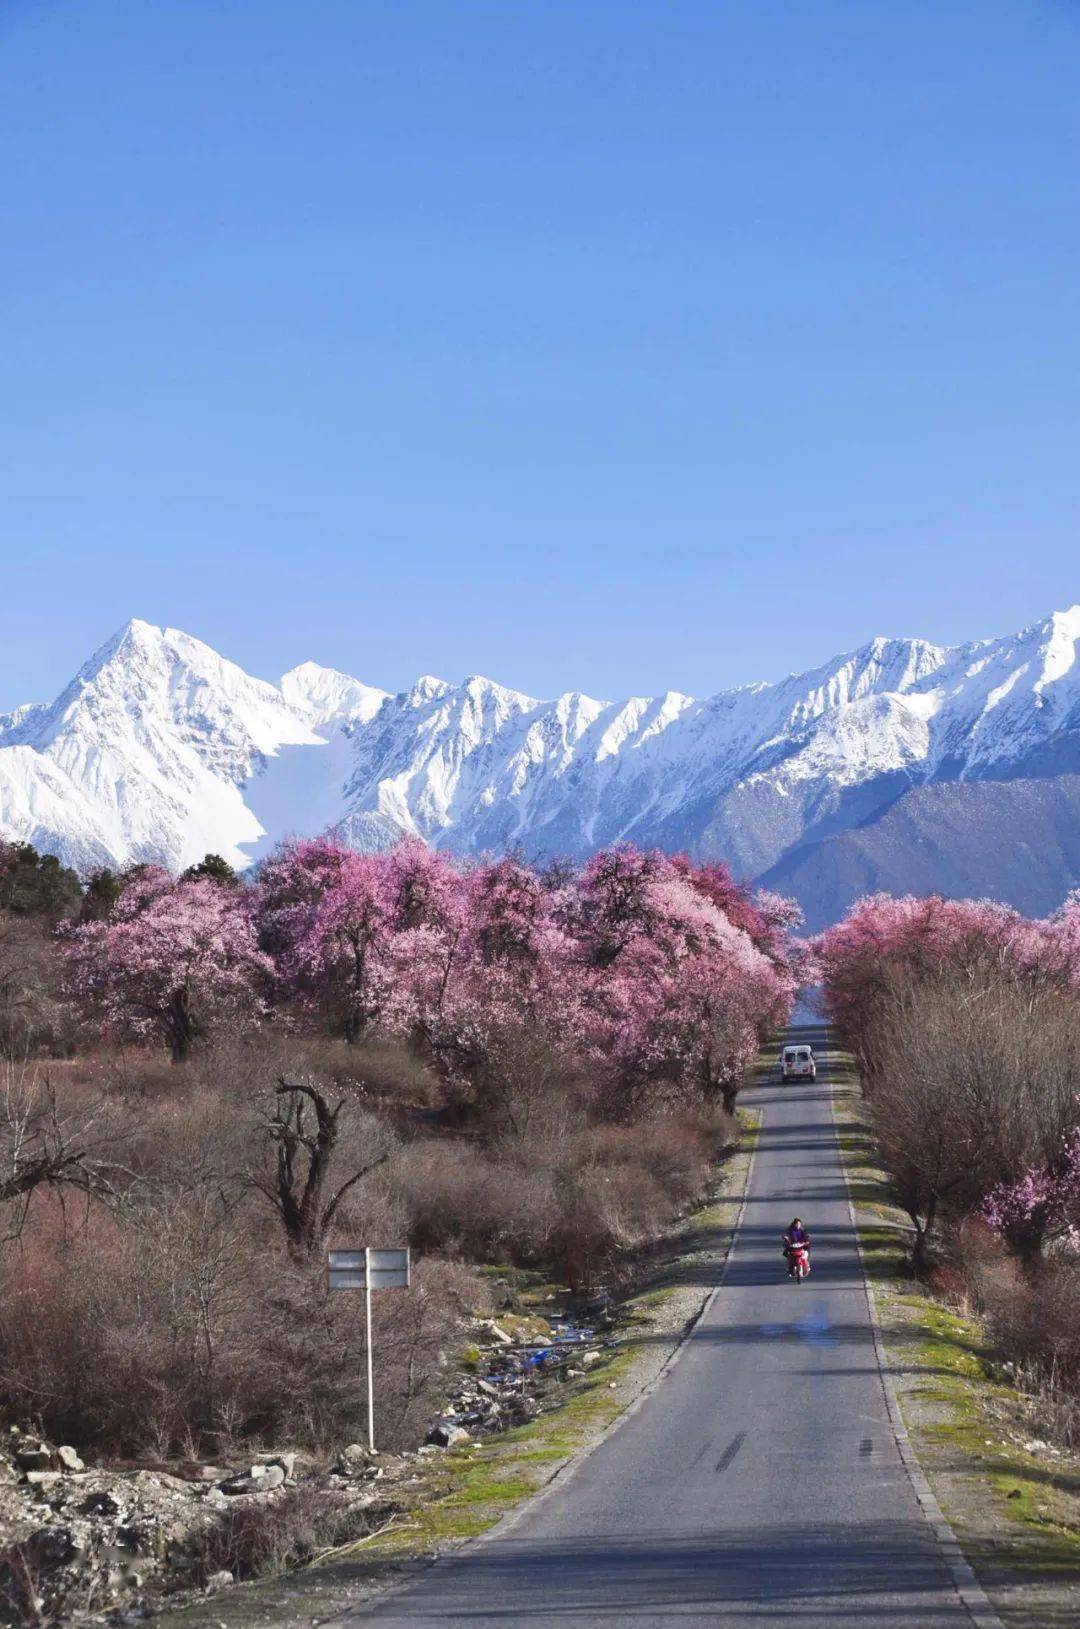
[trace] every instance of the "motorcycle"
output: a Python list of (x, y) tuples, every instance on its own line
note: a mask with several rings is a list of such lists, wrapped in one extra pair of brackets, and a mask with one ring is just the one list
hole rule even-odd
[(803, 1243), (786, 1247), (785, 1253), (788, 1259), (788, 1267), (789, 1275), (798, 1286), (808, 1275), (810, 1270), (809, 1246)]

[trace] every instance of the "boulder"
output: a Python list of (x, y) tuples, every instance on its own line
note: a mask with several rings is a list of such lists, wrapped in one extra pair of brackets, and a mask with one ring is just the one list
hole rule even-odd
[(513, 1309), (515, 1297), (510, 1285), (506, 1279), (496, 1279), (490, 1287), (494, 1298), (501, 1310), (509, 1311)]
[(42, 1528), (32, 1533), (27, 1541), (27, 1547), (34, 1562), (39, 1566), (48, 1568), (61, 1565), (73, 1558), (81, 1546), (77, 1544), (71, 1530), (63, 1526), (57, 1525)]
[(285, 1472), (281, 1466), (276, 1464), (256, 1464), (251, 1466), (248, 1472), (229, 1478), (219, 1484), (220, 1491), (228, 1495), (240, 1495), (254, 1493), (265, 1493), (282, 1486), (285, 1480)]
[(118, 1545), (145, 1556), (155, 1553), (162, 1541), (162, 1530), (160, 1520), (154, 1516), (142, 1516), (133, 1519), (117, 1527), (114, 1539)]
[(375, 1459), (369, 1449), (357, 1443), (351, 1443), (342, 1450), (335, 1468), (338, 1473), (347, 1477), (358, 1477), (364, 1474)]
[(281, 1468), (287, 1478), (294, 1474), (297, 1458), (296, 1452), (286, 1451), (262, 1454), (258, 1456), (257, 1465)]
[(426, 1439), (427, 1444), (435, 1447), (450, 1448), (459, 1447), (471, 1441), (470, 1433), (462, 1427), (448, 1422), (439, 1422), (429, 1432)]
[(79, 1473), (86, 1469), (84, 1463), (74, 1448), (64, 1444), (56, 1449), (56, 1458), (62, 1471), (73, 1473)]
[(122, 1517), (125, 1513), (124, 1506), (114, 1493), (104, 1488), (90, 1494), (83, 1503), (81, 1508), (85, 1514), (112, 1517)]
[(27, 1442), (15, 1448), (13, 1458), (18, 1468), (25, 1472), (50, 1470), (53, 1465), (53, 1455), (50, 1449), (39, 1443)]
[(60, 1472), (51, 1470), (29, 1470), (24, 1473), (24, 1479), (27, 1484), (33, 1487), (40, 1488), (50, 1487), (62, 1479)]

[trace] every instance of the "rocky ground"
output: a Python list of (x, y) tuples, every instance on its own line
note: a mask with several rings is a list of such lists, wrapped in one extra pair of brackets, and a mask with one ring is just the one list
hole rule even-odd
[(596, 1303), (586, 1324), (559, 1313), (479, 1321), (472, 1331), (467, 1367), (458, 1375), (446, 1407), (433, 1423), (424, 1445), (411, 1454), (371, 1454), (362, 1444), (349, 1444), (335, 1460), (320, 1463), (290, 1450), (270, 1451), (228, 1466), (174, 1461), (88, 1467), (71, 1446), (51, 1444), (15, 1425), (0, 1439), (0, 1624), (82, 1621), (121, 1624), (151, 1616), (165, 1601), (216, 1593), (269, 1559), (274, 1544), (286, 1548), (308, 1533), (312, 1554), (328, 1536), (351, 1542), (395, 1518), (423, 1477), (426, 1458), (525, 1423), (550, 1404), (554, 1392), (601, 1361), (604, 1344), (612, 1342), (613, 1317), (604, 1304)]

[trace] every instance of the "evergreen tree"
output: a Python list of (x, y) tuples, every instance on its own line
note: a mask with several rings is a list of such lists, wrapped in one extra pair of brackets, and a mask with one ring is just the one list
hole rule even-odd
[(62, 866), (57, 857), (50, 854), (39, 855), (32, 845), (20, 842), (10, 843), (0, 840), (0, 907), (18, 916), (40, 916), (55, 920), (74, 914), (81, 904), (81, 889), (77, 874), (69, 868)]
[(236, 885), (239, 880), (235, 870), (217, 853), (207, 853), (201, 862), (189, 868), (182, 874), (184, 880), (207, 880), (226, 885)]
[(98, 870), (89, 877), (84, 890), (80, 920), (84, 922), (105, 920), (110, 914), (122, 891), (122, 878), (106, 866)]

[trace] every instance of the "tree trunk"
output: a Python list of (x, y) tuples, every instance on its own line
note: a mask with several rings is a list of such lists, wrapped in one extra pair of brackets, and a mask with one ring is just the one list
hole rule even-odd
[(915, 1232), (915, 1238), (912, 1250), (912, 1264), (915, 1271), (919, 1276), (924, 1276), (930, 1266), (929, 1243), (936, 1210), (936, 1198), (932, 1197), (928, 1205), (925, 1223), (921, 1222), (918, 1214), (913, 1210), (908, 1210)]
[(173, 1063), (182, 1063), (189, 1056), (196, 1034), (196, 1026), (194, 1016), (191, 1010), (189, 996), (186, 989), (180, 989), (175, 992), (171, 999), (168, 1018), (168, 1026), (172, 1059)]

